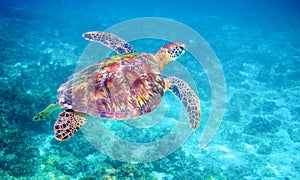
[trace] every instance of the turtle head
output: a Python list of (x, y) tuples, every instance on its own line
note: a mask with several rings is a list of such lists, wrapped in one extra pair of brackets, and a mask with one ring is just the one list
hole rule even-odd
[(184, 44), (180, 42), (172, 42), (162, 47), (156, 54), (156, 59), (157, 59), (161, 70), (170, 62), (175, 60), (181, 56), (183, 54), (184, 54), (187, 49), (185, 44)]

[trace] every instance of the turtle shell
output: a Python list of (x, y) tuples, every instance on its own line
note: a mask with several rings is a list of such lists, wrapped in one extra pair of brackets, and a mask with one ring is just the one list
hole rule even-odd
[(123, 119), (134, 118), (150, 112), (159, 104), (164, 91), (164, 83), (158, 63), (153, 55), (145, 53), (137, 54), (136, 52), (131, 54), (119, 55), (99, 61), (74, 74), (68, 78), (67, 82), (63, 83), (58, 90), (58, 98), (61, 105), (66, 108), (96, 116), (101, 117), (119, 119)]

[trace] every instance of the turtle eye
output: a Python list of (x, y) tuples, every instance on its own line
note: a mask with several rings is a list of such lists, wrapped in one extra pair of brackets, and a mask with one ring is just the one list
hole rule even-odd
[(178, 47), (183, 51), (185, 48), (186, 47), (180, 46)]
[(182, 43), (178, 43), (178, 48), (183, 52), (185, 52), (187, 50), (186, 45)]

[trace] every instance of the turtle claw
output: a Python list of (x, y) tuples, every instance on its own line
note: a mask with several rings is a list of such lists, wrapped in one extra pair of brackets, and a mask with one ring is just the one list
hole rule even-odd
[(58, 119), (54, 125), (54, 134), (56, 139), (62, 141), (68, 140), (71, 136), (75, 134), (82, 125), (86, 123), (86, 119), (82, 113), (74, 112), (73, 110), (69, 109), (66, 110), (60, 113)]

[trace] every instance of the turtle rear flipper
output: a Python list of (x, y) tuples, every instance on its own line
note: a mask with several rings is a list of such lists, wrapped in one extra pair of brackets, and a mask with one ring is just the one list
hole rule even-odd
[(135, 52), (134, 48), (127, 42), (121, 38), (113, 34), (101, 32), (97, 32), (95, 31), (93, 32), (87, 32), (82, 35), (86, 40), (97, 42), (102, 44), (110, 48), (119, 54), (125, 55), (123, 54), (131, 53)]
[(71, 136), (75, 134), (82, 125), (86, 123), (86, 119), (84, 115), (82, 113), (74, 112), (73, 110), (69, 109), (67, 109), (59, 114), (58, 120), (57, 120), (54, 125), (54, 129), (55, 139), (63, 141), (69, 139)]
[(38, 114), (33, 117), (33, 120), (36, 121), (44, 119), (52, 113), (59, 108), (60, 108), (60, 104), (56, 102), (56, 103), (51, 104), (46, 108), (42, 111), (38, 113)]
[(173, 92), (180, 100), (183, 104), (187, 110), (189, 119), (190, 127), (194, 130), (198, 128), (200, 121), (201, 112), (200, 107), (200, 101), (195, 93), (186, 82), (176, 77), (172, 76), (169, 77), (165, 79), (166, 85), (166, 89), (167, 89)]

